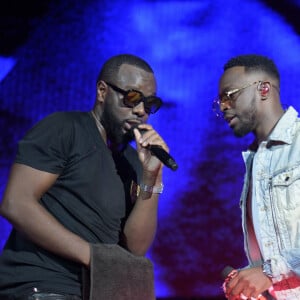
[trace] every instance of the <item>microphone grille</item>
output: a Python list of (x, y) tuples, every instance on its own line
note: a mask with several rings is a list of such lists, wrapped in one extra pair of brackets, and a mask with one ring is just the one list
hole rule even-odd
[(221, 275), (222, 279), (226, 279), (226, 278), (230, 273), (230, 272), (234, 270), (234, 268), (230, 266), (227, 266), (222, 270)]

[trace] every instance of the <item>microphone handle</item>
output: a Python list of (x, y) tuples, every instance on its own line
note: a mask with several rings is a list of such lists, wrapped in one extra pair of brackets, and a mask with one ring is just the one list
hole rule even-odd
[(151, 152), (154, 156), (155, 156), (168, 167), (174, 171), (177, 170), (178, 166), (173, 157), (161, 147), (157, 145), (150, 145), (147, 147)]

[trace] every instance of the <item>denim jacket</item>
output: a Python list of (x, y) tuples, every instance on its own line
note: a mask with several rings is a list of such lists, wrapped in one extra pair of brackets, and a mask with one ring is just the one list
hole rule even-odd
[[(240, 204), (242, 211), (242, 222), (243, 226), (245, 251), (249, 261), (250, 266), (255, 263), (251, 261), (247, 239), (248, 235), (246, 223), (246, 203), (252, 162), (255, 155), (255, 174), (252, 174), (253, 182), (253, 186), (255, 186), (256, 216), (257, 223), (256, 230), (259, 241), (260, 249), (263, 261), (270, 261), (271, 265), (272, 279), (277, 299), (300, 299), (300, 122), (297, 111), (290, 106), (281, 118), (266, 141), (262, 142), (254, 152), (251, 148), (243, 154), (246, 170)], [(281, 284), (285, 281), (285, 287)]]

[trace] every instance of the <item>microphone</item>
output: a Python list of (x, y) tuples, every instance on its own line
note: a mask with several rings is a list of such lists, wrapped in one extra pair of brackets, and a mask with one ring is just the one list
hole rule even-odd
[(150, 145), (146, 148), (149, 149), (152, 154), (153, 155), (157, 157), (164, 165), (168, 167), (174, 171), (177, 170), (178, 166), (173, 157), (160, 146), (156, 145)]
[[(221, 276), (224, 281), (222, 285), (223, 291), (227, 300), (229, 297), (227, 290), (227, 285), (230, 281), (230, 280), (236, 276), (237, 276), (238, 272), (237, 270), (230, 266), (227, 266), (222, 270), (221, 275)], [(246, 299), (248, 299), (247, 296)]]
[(222, 270), (221, 275), (222, 279), (223, 279), (225, 280), (229, 275), (233, 270), (234, 272), (234, 268), (230, 266), (227, 266)]
[[(174, 171), (177, 170), (178, 166), (173, 157), (160, 146), (158, 145), (149, 145), (146, 147), (149, 151), (150, 149), (151, 154), (157, 157), (163, 164), (169, 168)], [(142, 130), (140, 129), (136, 126), (132, 126), (131, 128), (131, 132), (134, 137), (133, 131), (135, 128), (139, 130), (141, 133), (141, 134), (147, 130)]]

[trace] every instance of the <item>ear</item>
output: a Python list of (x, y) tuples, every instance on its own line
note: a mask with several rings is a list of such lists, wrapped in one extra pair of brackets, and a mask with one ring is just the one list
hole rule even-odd
[(270, 83), (266, 81), (265, 82), (261, 82), (259, 86), (258, 87), (259, 92), (260, 90), (261, 98), (262, 100), (266, 100), (268, 97), (270, 89)]
[(101, 80), (97, 82), (97, 101), (100, 101), (98, 102), (103, 103), (105, 99), (107, 92), (107, 87), (106, 83), (102, 80)]

